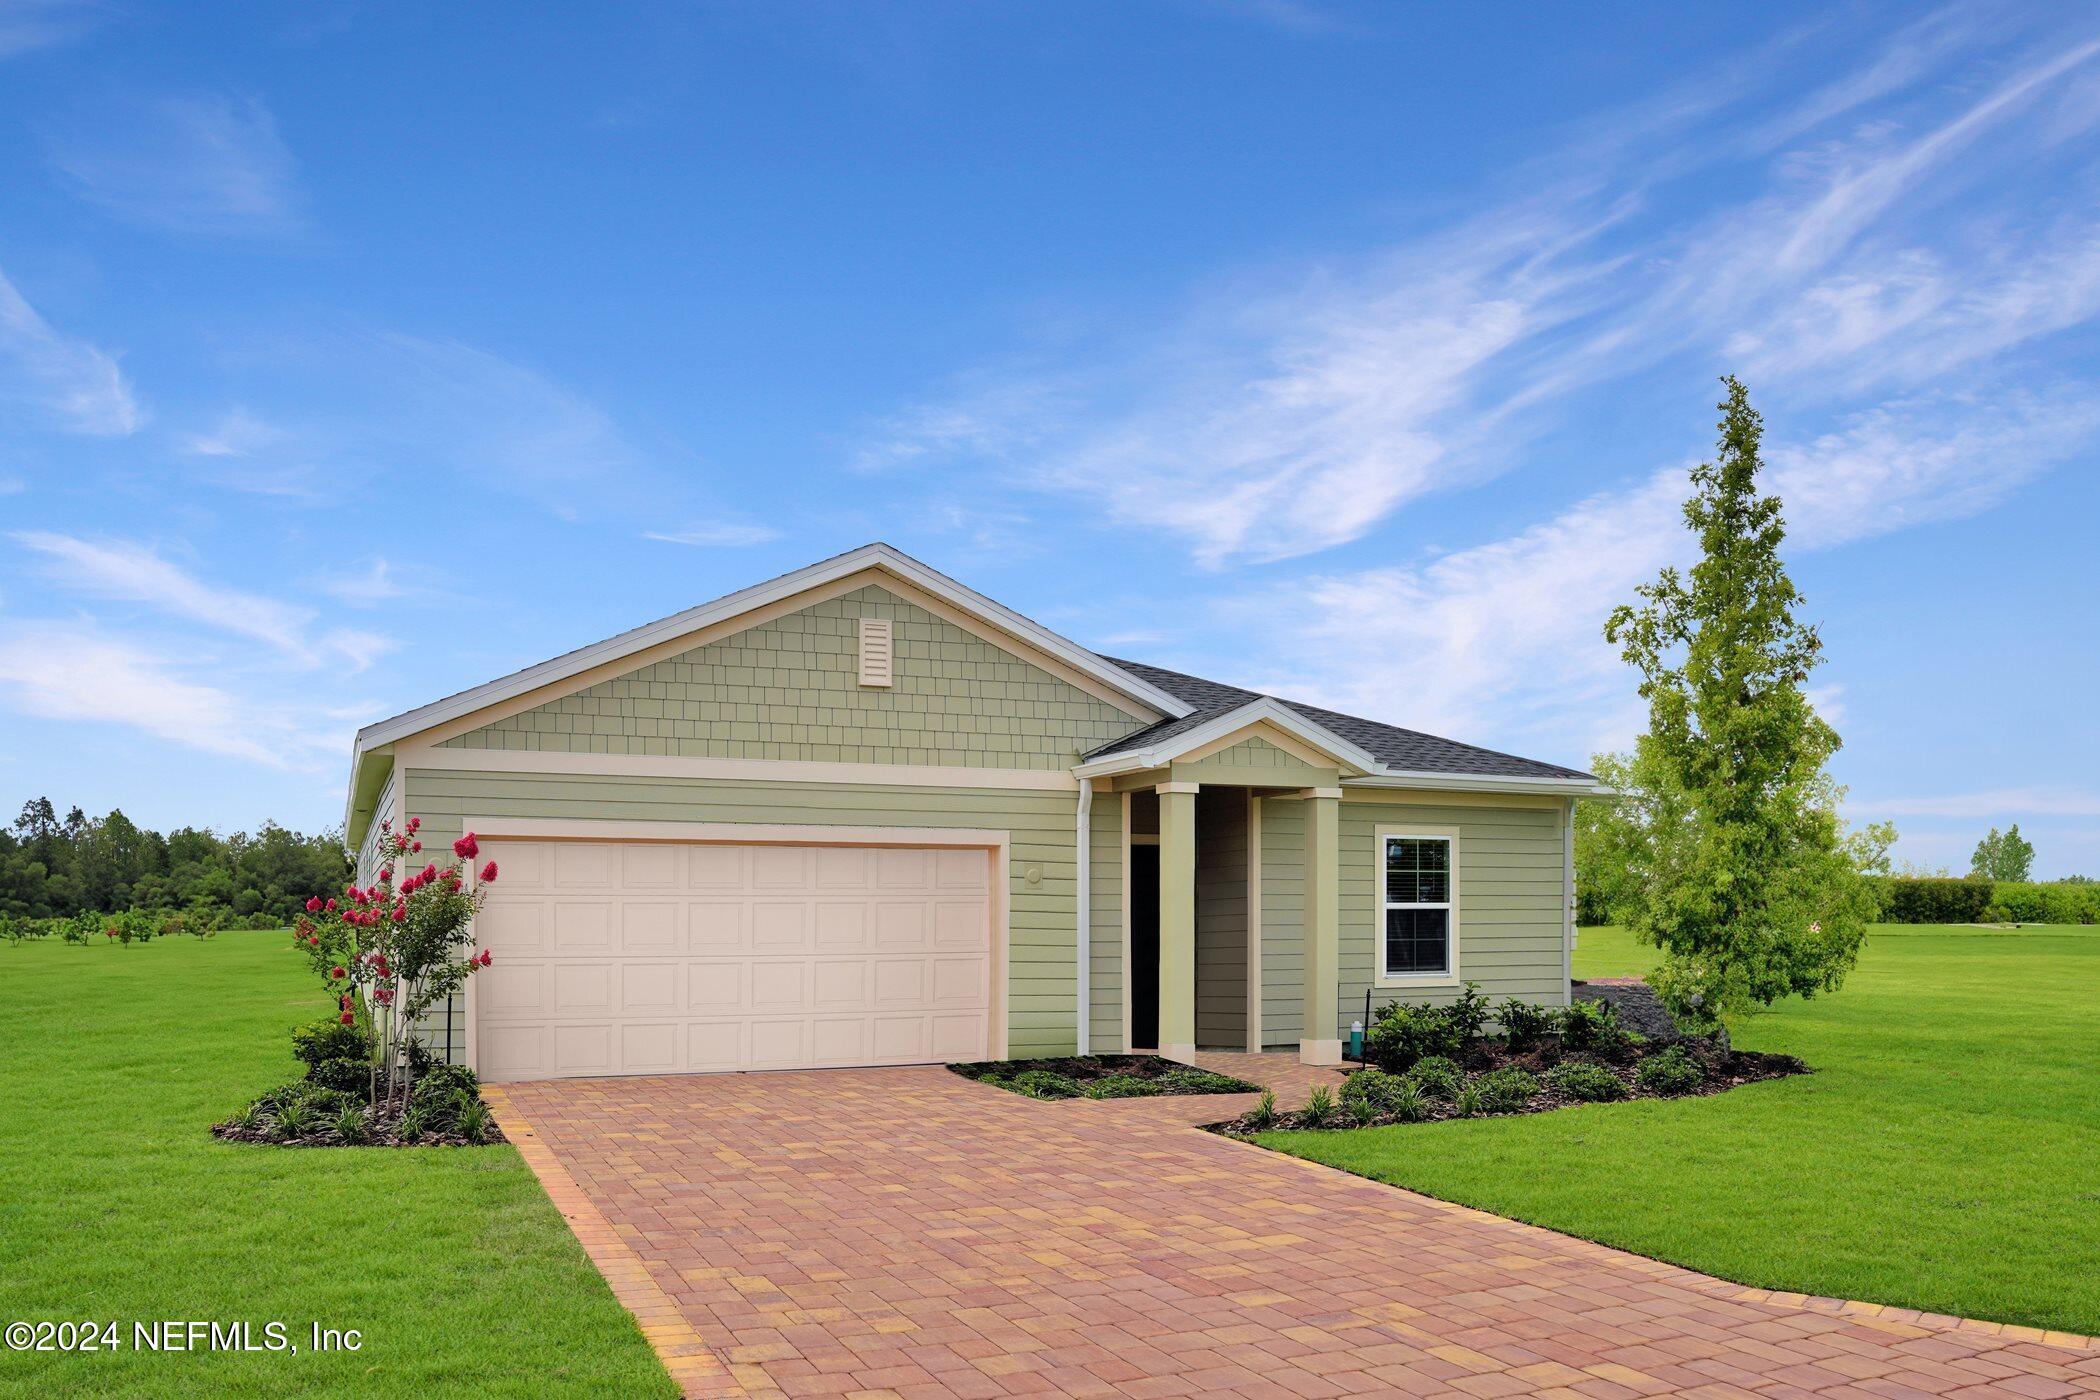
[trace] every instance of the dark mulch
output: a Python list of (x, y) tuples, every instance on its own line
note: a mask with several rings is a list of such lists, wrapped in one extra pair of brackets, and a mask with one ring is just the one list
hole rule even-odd
[(363, 1129), (355, 1139), (346, 1140), (337, 1134), (333, 1117), (319, 1118), (310, 1129), (293, 1136), (281, 1135), (273, 1118), (265, 1111), (252, 1125), (230, 1120), (212, 1126), (211, 1134), (223, 1140), (287, 1147), (363, 1147), (384, 1148), (488, 1146), (508, 1141), (492, 1117), (479, 1139), (471, 1139), (451, 1128), (424, 1130), (412, 1140), (401, 1135), (401, 1112), (394, 1107), (375, 1111), (367, 1109), (363, 1116)]
[(1683, 1033), (1656, 993), (1643, 981), (1628, 977), (1574, 982), (1572, 989), (1575, 1001), (1602, 1001), (1613, 1006), (1622, 1025), (1654, 1040), (1677, 1040)]
[[(1537, 1049), (1515, 1054), (1491, 1038), (1473, 1041), (1463, 1062), (1468, 1085), (1497, 1069), (1512, 1065), (1538, 1078), (1538, 1089), (1520, 1106), (1502, 1115), (1543, 1112), (1596, 1100), (1578, 1098), (1547, 1082), (1548, 1072), (1562, 1064), (1596, 1065), (1612, 1075), (1624, 1088), (1623, 1098), (1609, 1102), (1666, 1097), (1695, 1097), (1722, 1093), (1749, 1083), (1813, 1072), (1794, 1056), (1735, 1050), (1705, 1038), (1683, 1037), (1671, 1042), (1700, 1063), (1705, 1075), (1700, 1083), (1677, 1094), (1657, 1094), (1641, 1086), (1636, 1078), (1642, 1061), (1671, 1047), (1658, 1041), (1630, 1049), (1617, 1059), (1563, 1050), (1551, 1040)], [(1330, 1118), (1310, 1122), (1304, 1112), (1282, 1113), (1262, 1122), (1258, 1111), (1224, 1123), (1209, 1125), (1213, 1130), (1235, 1135), (1268, 1130), (1305, 1128), (1342, 1129), (1410, 1122), (1431, 1122), (1463, 1116), (1455, 1099), (1424, 1097), (1420, 1117), (1404, 1119), (1382, 1112), (1365, 1122), (1354, 1117), (1338, 1091)]]
[[(1258, 1093), (1259, 1086), (1152, 1055), (1098, 1055), (949, 1064), (947, 1068), (963, 1077), (1041, 1098), (1093, 1096), (1088, 1087), (1105, 1080), (1140, 1081), (1153, 1092), (1168, 1094)], [(1042, 1076), (1070, 1082), (1070, 1090), (1063, 1090)], [(1043, 1085), (1056, 1091), (1031, 1093), (1029, 1085)]]

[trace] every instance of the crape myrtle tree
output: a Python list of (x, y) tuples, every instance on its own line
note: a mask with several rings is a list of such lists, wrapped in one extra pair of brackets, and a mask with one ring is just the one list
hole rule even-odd
[(340, 896), (311, 896), (293, 928), (295, 941), (337, 1001), (339, 1022), (350, 1026), (369, 1016), (372, 1032), (372, 1103), (407, 1105), (415, 1076), (414, 1029), (423, 1013), (461, 988), (472, 974), (493, 962), (488, 950), (470, 951), (472, 923), (499, 871), (493, 859), (473, 872), (479, 844), (471, 831), (453, 843), (453, 861), (426, 861), (421, 870), (396, 878), (397, 864), (404, 869), (422, 855), (419, 818), (410, 818), (399, 831), (382, 821), (377, 878), (370, 887), (346, 886)]
[(1702, 555), (1686, 574), (1669, 567), (1609, 616), (1604, 635), (1641, 674), (1640, 693), (1649, 705), (1649, 730), (1639, 738), (1617, 806), (1639, 828), (1636, 889), (1623, 912), (1635, 935), (1663, 954), (1651, 982), (1671, 1009), (1700, 1023), (1788, 996), (1836, 990), (1856, 960), (1876, 904), (1836, 810), (1840, 793), (1825, 770), (1841, 739), (1816, 712), (1804, 687), (1823, 650), (1816, 628), (1795, 617), (1801, 600), (1779, 554), (1785, 533), (1780, 500), (1759, 490), (1761, 422), (1739, 380), (1726, 378), (1717, 458), (1694, 469), (1684, 515)]

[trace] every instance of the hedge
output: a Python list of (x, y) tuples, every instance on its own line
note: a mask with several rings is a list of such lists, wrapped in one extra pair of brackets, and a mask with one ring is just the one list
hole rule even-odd
[(1993, 882), (1980, 879), (1880, 877), (1874, 880), (1885, 923), (1940, 924), (1992, 922), (2079, 924), (2100, 924), (2100, 884), (2076, 883)]

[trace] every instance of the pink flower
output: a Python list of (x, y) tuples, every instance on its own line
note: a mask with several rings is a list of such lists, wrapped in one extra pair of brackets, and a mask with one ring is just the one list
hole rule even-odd
[(453, 850), (456, 856), (463, 860), (472, 860), (478, 853), (479, 848), (475, 833), (469, 831), (453, 843)]
[(411, 843), (410, 848), (411, 852), (420, 853), (422, 849), (422, 844), (420, 840), (416, 840)]
[(330, 978), (338, 980), (344, 978), (347, 974), (345, 969), (340, 966), (336, 966), (330, 969)]
[(324, 910), (332, 912), (336, 910), (337, 906), (335, 898), (329, 898), (324, 905)]
[(479, 959), (481, 966), (486, 967), (492, 964), (492, 952), (488, 950), (484, 949)]
[(343, 1011), (339, 1017), (339, 1023), (346, 1025), (354, 1024), (355, 1018), (354, 1013), (347, 1011)]
[(351, 998), (347, 994), (339, 996), (339, 1007), (344, 1010), (350, 1009), (351, 1003)]
[(391, 883), (393, 876), (393, 869), (389, 866), (381, 868), (380, 875), (380, 881), (383, 883)]
[(397, 906), (394, 909), (391, 916), (393, 921), (398, 923), (406, 921), (407, 913), (405, 906)]
[(416, 831), (420, 828), (421, 821), (420, 817), (411, 817), (408, 821), (407, 826), (407, 830), (412, 833)]
[(373, 992), (374, 1000), (381, 1005), (390, 1005), (393, 998), (393, 994), (390, 988), (378, 988)]
[(322, 905), (320, 898), (316, 896), (309, 898), (304, 907), (310, 913), (316, 913), (321, 911)]
[(494, 883), (498, 876), (498, 867), (495, 861), (489, 861), (482, 869), (479, 877), (482, 883)]

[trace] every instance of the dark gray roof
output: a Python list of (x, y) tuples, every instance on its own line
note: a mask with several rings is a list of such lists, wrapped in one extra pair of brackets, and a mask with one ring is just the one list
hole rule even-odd
[(1276, 700), (1309, 721), (1359, 746), (1391, 768), (1408, 771), (1491, 777), (1562, 779), (1590, 779), (1590, 773), (1506, 754), (1301, 703), (1133, 661), (1106, 656), (1110, 662), (1195, 708), (1187, 717), (1164, 720), (1086, 753), (1087, 761), (1148, 748), (1264, 697)]

